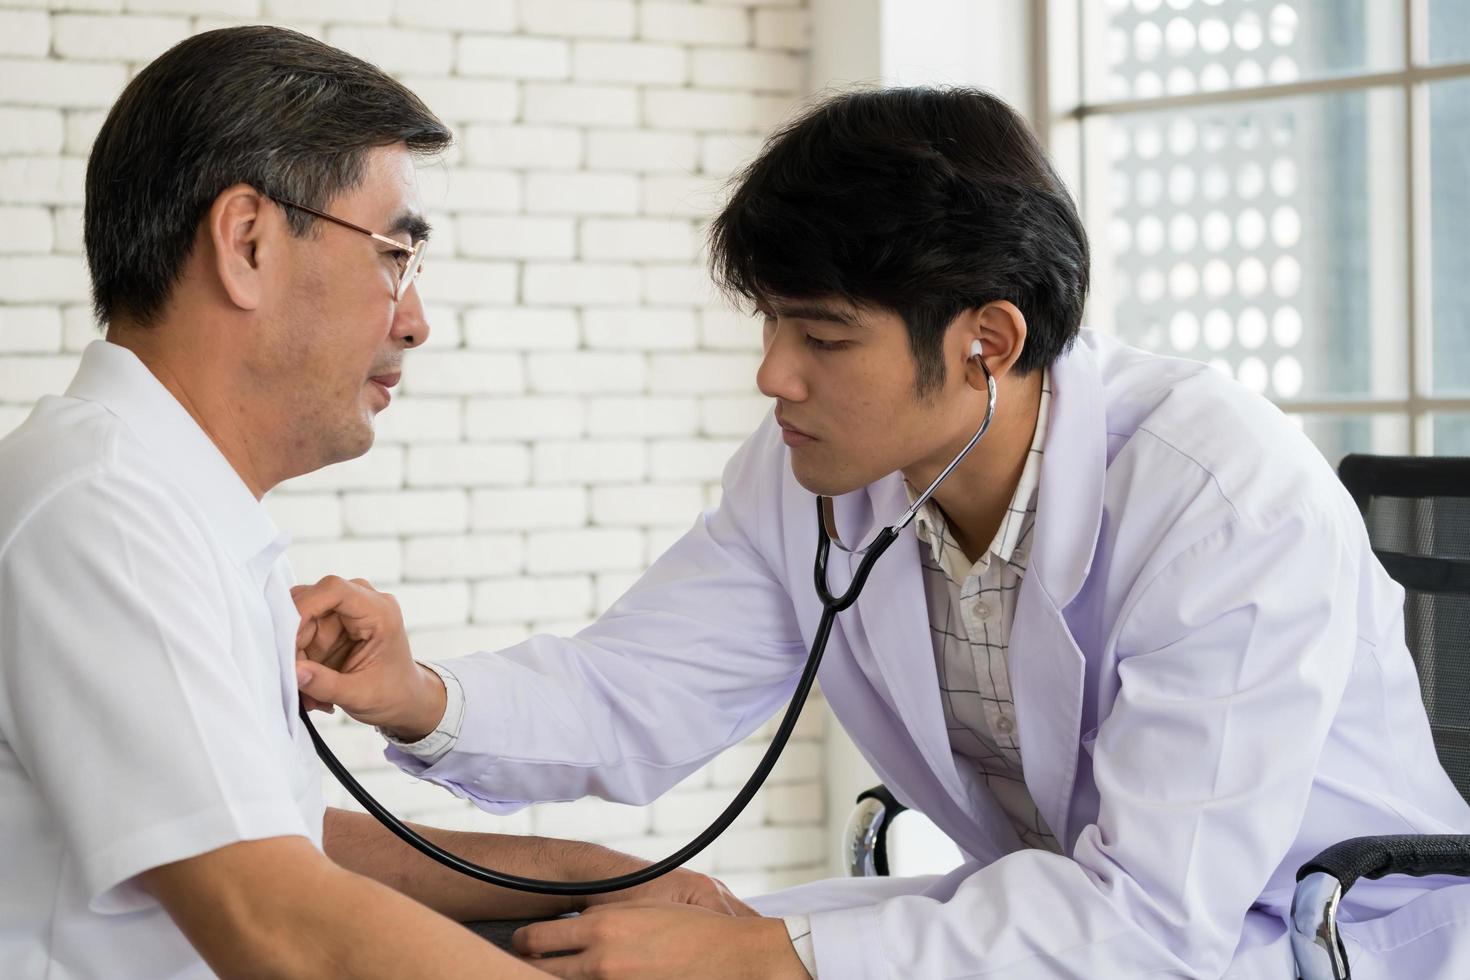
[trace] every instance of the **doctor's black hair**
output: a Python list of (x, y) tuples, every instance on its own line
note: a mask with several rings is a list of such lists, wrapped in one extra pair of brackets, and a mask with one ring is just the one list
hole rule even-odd
[(916, 87), (852, 92), (823, 100), (770, 138), (755, 161), (738, 175), (730, 200), (712, 224), (709, 237), (713, 277), (728, 295), (760, 305), (771, 299), (836, 298), (897, 313), (907, 325), (920, 396), (934, 392), (946, 379), (941, 342), (948, 326), (960, 313), (1003, 299), (1015, 303), (1027, 320), (1027, 339), (1015, 369), (1023, 375), (1044, 367), (1064, 352), (1078, 335), (1089, 282), (1089, 245), (1074, 203), (1025, 121), (1002, 100), (977, 89)]
[[(85, 180), (84, 237), (96, 316), (104, 324), (121, 315), (141, 326), (158, 320), (193, 248), (199, 224), (219, 194), (237, 183), (249, 184), (267, 196), (321, 209), (364, 179), (368, 152), (375, 148), (404, 142), (415, 155), (435, 154), (452, 143), (452, 133), (411, 91), (371, 64), (301, 33), (271, 26), (247, 26), (205, 32), (181, 41), (144, 68), (126, 87), (109, 112), (92, 147)], [(306, 236), (320, 220), (291, 207), (286, 216), (293, 234)]]

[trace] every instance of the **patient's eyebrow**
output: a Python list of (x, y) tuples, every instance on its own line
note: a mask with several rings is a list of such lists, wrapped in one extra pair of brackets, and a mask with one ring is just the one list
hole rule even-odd
[(406, 210), (398, 214), (391, 223), (387, 233), (390, 237), (402, 233), (408, 233), (411, 242), (416, 242), (428, 239), (431, 233), (431, 225), (425, 217), (417, 212)]
[(787, 318), (835, 323), (848, 327), (859, 328), (865, 325), (854, 312), (845, 309), (817, 304), (772, 304), (776, 315)]

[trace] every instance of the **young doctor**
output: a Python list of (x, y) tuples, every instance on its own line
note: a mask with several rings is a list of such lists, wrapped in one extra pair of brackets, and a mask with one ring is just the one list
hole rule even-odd
[[(758, 920), (629, 902), (521, 931), (524, 952), (574, 951), (538, 965), (559, 977), (772, 978), (1294, 976), (1285, 928), (1295, 868), (1329, 844), (1360, 834), (1470, 831), (1470, 811), (1438, 764), (1403, 635), (1400, 592), (1372, 557), (1358, 512), (1321, 455), (1277, 409), (1202, 365), (1143, 353), (1079, 328), (1088, 284), (1088, 244), (1071, 200), (1021, 118), (981, 92), (914, 89), (853, 94), (826, 101), (770, 141), (713, 225), (716, 278), (763, 313), (765, 356), (756, 380), (776, 408), (727, 465), (721, 499), (596, 623), (570, 639), (547, 636), (427, 668), (414, 662), (390, 598), (336, 578), (296, 593), (311, 635), (301, 689), (387, 730), (401, 767), (496, 811), (588, 795), (645, 804), (767, 720), (789, 697), (821, 613), (812, 578), (816, 494), (833, 495), (845, 539), (896, 519), (974, 433), (986, 409), (986, 370), (969, 355), (976, 344), (999, 389), (994, 425), (875, 568), (859, 601), (839, 618), (819, 678), (833, 710), (889, 788), (954, 838), (968, 860), (943, 878), (825, 881), (764, 899)], [(1360, 882), (1342, 908), (1354, 977), (1438, 977), (1470, 971), (1470, 887), (1432, 878)], [(346, 625), (368, 641), (326, 643)], [(834, 557), (834, 589), (851, 572)]]
[[(180, 43), (138, 73), (108, 114), (89, 158), (84, 224), (95, 303), (108, 335), (88, 346), (66, 395), (42, 399), (26, 422), (0, 442), (0, 976), (7, 980), (159, 980), (163, 978), (527, 978), (541, 975), (453, 921), (554, 914), (574, 906), (479, 885), (421, 860), (366, 815), (323, 807), (318, 762), (297, 711), (293, 638), (298, 625), (285, 542), (259, 498), (280, 481), (365, 452), (406, 353), (429, 335), (412, 270), (428, 231), (416, 185), (415, 156), (443, 149), (451, 134), (403, 85), (363, 61), (291, 30), (254, 27), (207, 32)], [(625, 872), (640, 862), (590, 845), (429, 830), (445, 846), (533, 875), (578, 879)], [(643, 892), (730, 909), (710, 879), (686, 873)]]

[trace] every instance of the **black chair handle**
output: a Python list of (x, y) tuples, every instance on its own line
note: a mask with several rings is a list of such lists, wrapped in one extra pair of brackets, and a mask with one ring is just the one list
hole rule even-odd
[(873, 854), (873, 867), (877, 874), (885, 877), (890, 874), (888, 858), (887, 837), (893, 821), (899, 814), (907, 810), (906, 806), (897, 800), (886, 785), (880, 784), (859, 794), (854, 804), (860, 804), (867, 799), (875, 799), (884, 805), (884, 814), (877, 833)]
[(1344, 893), (1360, 878), (1375, 879), (1394, 874), (1417, 876), (1440, 874), (1470, 876), (1470, 835), (1391, 835), (1360, 837), (1346, 840), (1327, 848), (1298, 870), (1297, 882), (1315, 872), (1327, 873), (1338, 880)]

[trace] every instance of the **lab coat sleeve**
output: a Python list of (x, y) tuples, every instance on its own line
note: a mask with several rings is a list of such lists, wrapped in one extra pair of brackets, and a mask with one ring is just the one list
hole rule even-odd
[(446, 661), (465, 689), (465, 718), (454, 748), (432, 766), (390, 747), (386, 755), (404, 769), (494, 812), (510, 812), (530, 802), (574, 800), (589, 795), (624, 803), (646, 804), (763, 723), (790, 698), (806, 655), (790, 598), (755, 544), (757, 537), (779, 541), (781, 459), (772, 452), (769, 425), (742, 447), (725, 469), (721, 506), (703, 515), (604, 616), (572, 638), (540, 635), (507, 650)]
[(1100, 805), (1097, 821), (1081, 829), (1071, 858), (1037, 850), (1015, 852), (979, 870), (958, 872), (920, 895), (903, 896), (866, 907), (820, 912), (811, 915), (819, 972), (826, 977), (891, 978), (916, 976), (1111, 977), (1154, 975), (1218, 978), (1229, 965), (1250, 909), (1287, 853), (1303, 817), (1317, 759), (1356, 655), (1356, 562), (1334, 515), (1315, 513), (1305, 506), (1262, 517), (1237, 516), (1168, 556), (1134, 587), (1118, 621), (1116, 692), (1090, 748)]

